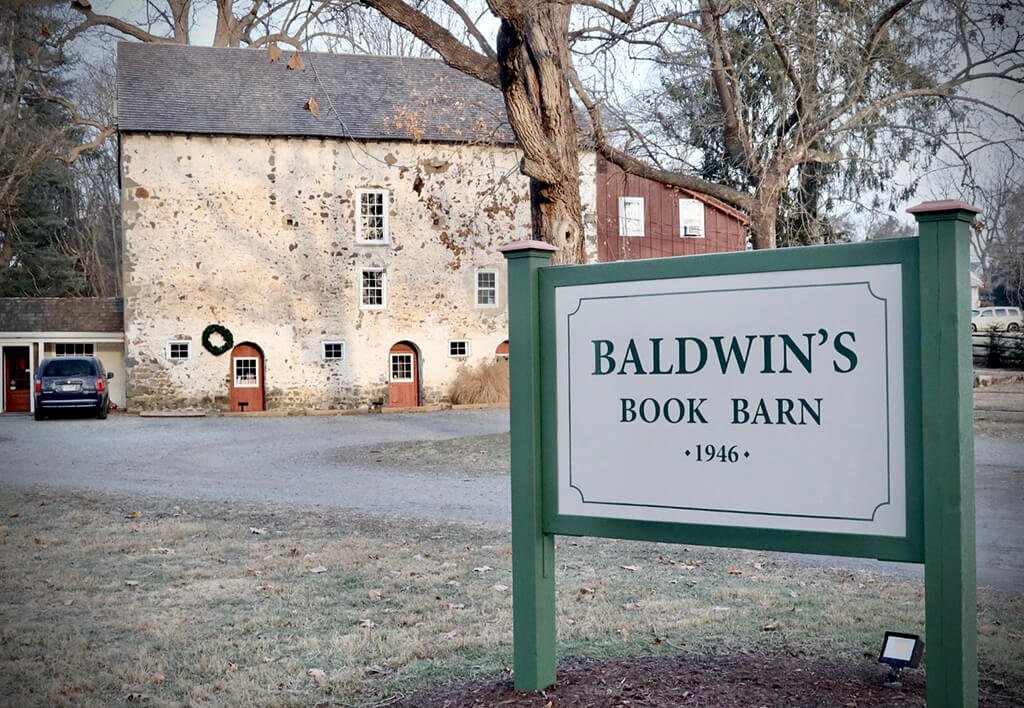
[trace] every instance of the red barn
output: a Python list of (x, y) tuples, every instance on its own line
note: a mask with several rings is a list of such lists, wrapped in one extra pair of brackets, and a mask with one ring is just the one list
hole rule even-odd
[(629, 174), (598, 154), (596, 167), (597, 177), (597, 218), (598, 260), (602, 262), (746, 250), (749, 218), (730, 206), (708, 195)]

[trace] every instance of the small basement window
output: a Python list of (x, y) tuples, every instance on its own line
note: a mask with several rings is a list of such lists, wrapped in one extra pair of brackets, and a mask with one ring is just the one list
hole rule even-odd
[(94, 343), (55, 343), (55, 356), (94, 356)]
[(345, 358), (345, 341), (324, 341), (322, 344), (322, 359), (325, 361), (343, 361)]
[(167, 343), (167, 357), (172, 360), (186, 360), (190, 358), (191, 348), (191, 342), (188, 340), (174, 340)]
[(469, 354), (469, 342), (466, 340), (449, 340), (449, 356), (456, 358), (466, 358)]

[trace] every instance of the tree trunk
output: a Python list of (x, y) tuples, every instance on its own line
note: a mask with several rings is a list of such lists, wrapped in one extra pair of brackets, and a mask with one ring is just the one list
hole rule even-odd
[(532, 237), (560, 248), (553, 261), (559, 263), (581, 263), (585, 261), (583, 224), (579, 180), (578, 133), (567, 77), (570, 69), (568, 30), (571, 4), (555, 2), (501, 3), (495, 1), (492, 5), (503, 19), (498, 36), (498, 58), (500, 79), (510, 123), (524, 154), (520, 169), (530, 180), (531, 212), (533, 227)]
[(760, 181), (754, 195), (755, 203), (750, 212), (750, 228), (752, 245), (755, 250), (776, 248), (777, 244), (776, 236), (780, 197), (786, 185), (786, 174), (772, 171)]

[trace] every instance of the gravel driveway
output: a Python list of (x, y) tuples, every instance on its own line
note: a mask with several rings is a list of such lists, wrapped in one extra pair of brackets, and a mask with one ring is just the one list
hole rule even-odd
[[(419, 414), (294, 417), (146, 418), (113, 414), (108, 420), (64, 419), (36, 422), (25, 416), (0, 417), (0, 484), (39, 485), (169, 497), (337, 507), (390, 515), (508, 525), (510, 520), (507, 451), (508, 409), (486, 409)], [(503, 445), (494, 446), (496, 434)]]
[[(0, 485), (38, 485), (165, 497), (334, 507), (385, 515), (494, 525), (509, 528), (508, 409), (486, 409), (427, 413), (305, 417), (144, 418), (113, 414), (108, 420), (66, 419), (38, 423), (26, 416), (0, 416)], [(976, 439), (978, 584), (1024, 593), (1024, 437), (998, 429)], [(920, 577), (921, 565), (881, 563), (864, 559), (799, 556), (805, 562), (894, 573)]]

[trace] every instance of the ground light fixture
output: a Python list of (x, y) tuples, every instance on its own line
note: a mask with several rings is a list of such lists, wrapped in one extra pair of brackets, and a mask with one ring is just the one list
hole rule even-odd
[(896, 688), (902, 687), (901, 678), (902, 670), (907, 667), (915, 668), (919, 665), (924, 649), (924, 643), (918, 635), (899, 632), (885, 631), (882, 647), (878, 661), (888, 665), (890, 670), (885, 686)]

